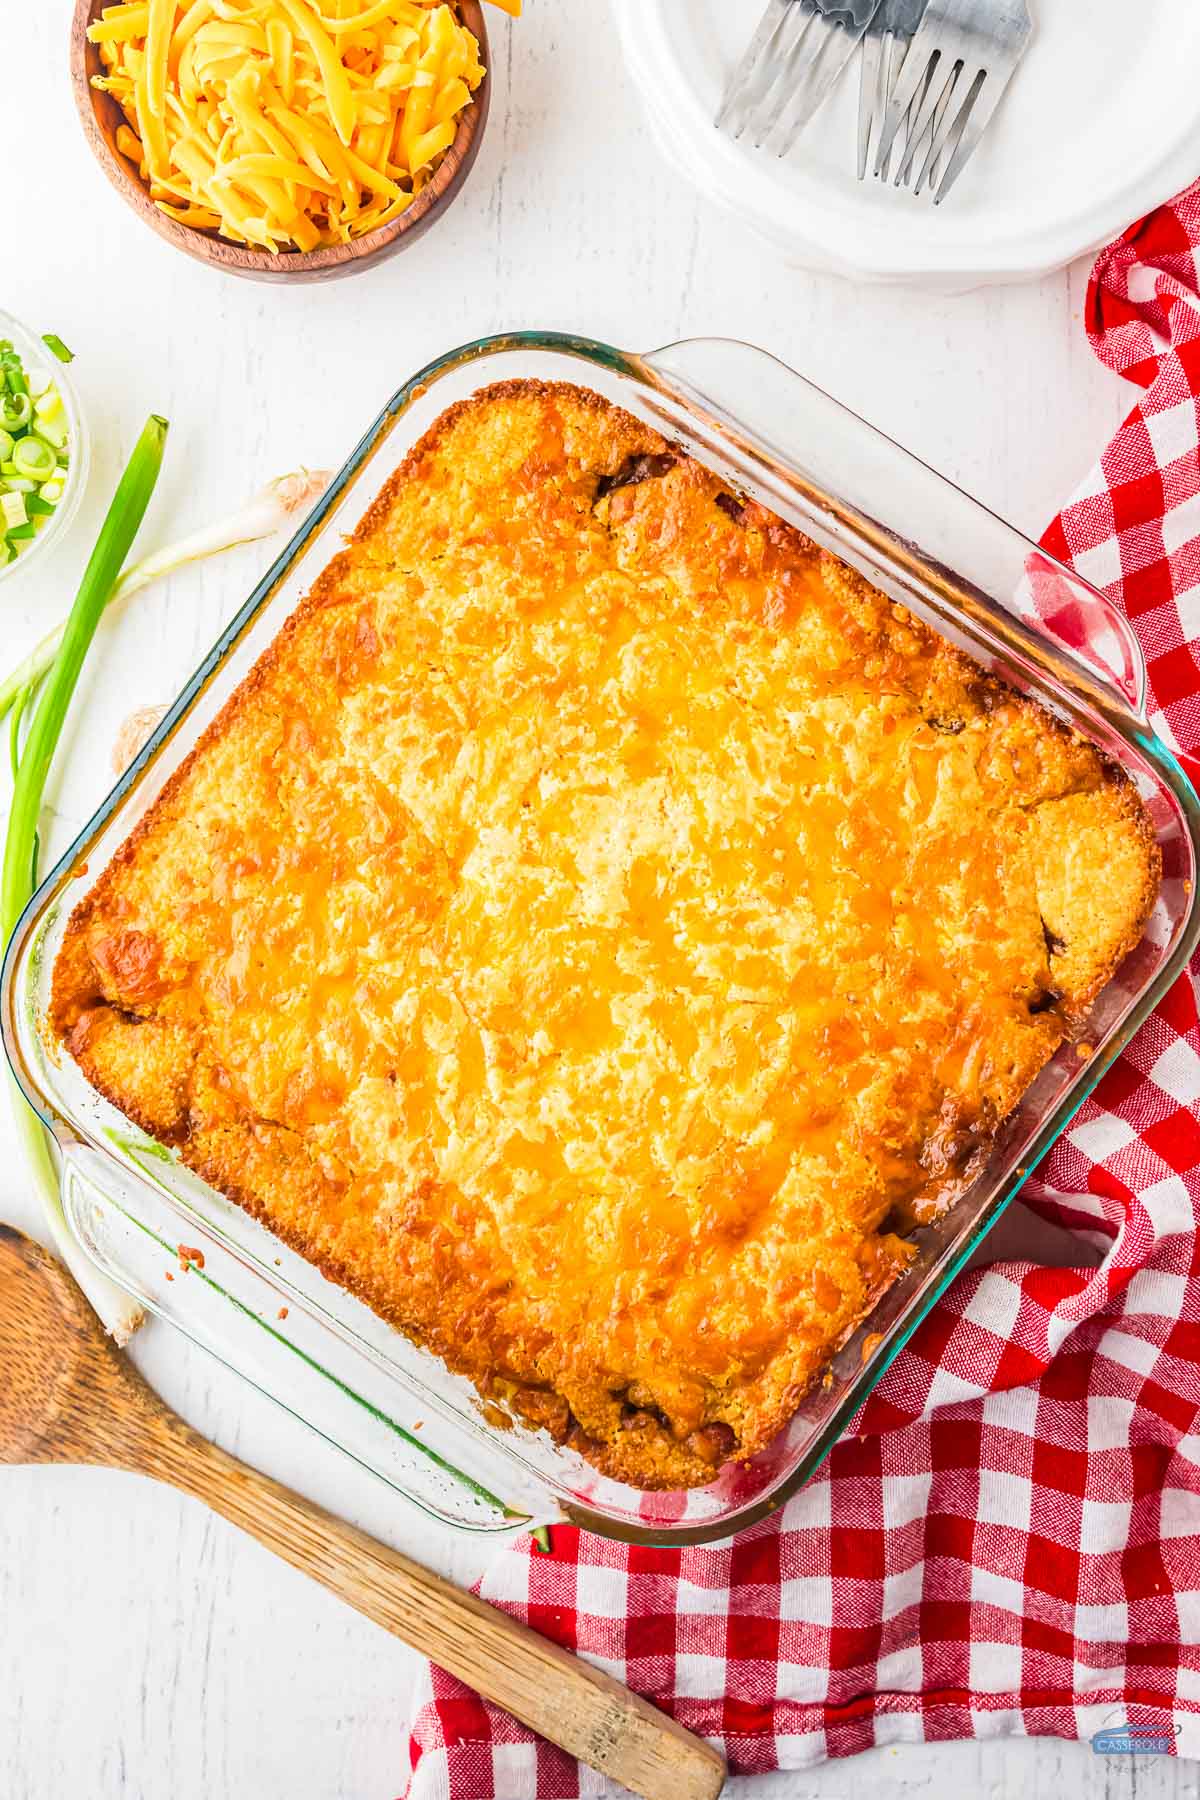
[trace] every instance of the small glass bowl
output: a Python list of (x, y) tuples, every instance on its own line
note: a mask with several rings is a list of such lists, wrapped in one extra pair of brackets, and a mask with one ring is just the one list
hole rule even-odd
[(75, 514), (87, 482), (90, 462), (90, 438), (77, 394), (67, 369), (41, 339), (8, 313), (0, 309), (0, 339), (10, 339), (27, 369), (39, 365), (50, 369), (67, 413), (70, 456), (62, 498), (42, 530), (20, 550), (17, 556), (0, 567), (0, 582), (44, 559), (47, 547), (60, 541), (66, 533)]

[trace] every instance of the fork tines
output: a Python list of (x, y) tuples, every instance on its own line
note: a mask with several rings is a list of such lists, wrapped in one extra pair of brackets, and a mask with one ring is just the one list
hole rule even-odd
[[(908, 48), (919, 26), (925, 7), (925, 0), (883, 0), (862, 43), (858, 128), (858, 177), (863, 181), (872, 165), (871, 151), (872, 137), (879, 138), (891, 96)], [(887, 179), (888, 169), (876, 153), (872, 172)]]
[(756, 144), (783, 155), (825, 99), (865, 33), (881, 0), (769, 0), (757, 28), (726, 89), (715, 123), (736, 138), (749, 130)]
[(915, 171), (914, 191), (919, 193), (928, 180), (936, 205), (944, 199), (977, 146), (1028, 43), (1033, 28), (1024, 0), (930, 0), (895, 84), (879, 138), (876, 169), (885, 168), (906, 115), (911, 116), (896, 181), (908, 181)]

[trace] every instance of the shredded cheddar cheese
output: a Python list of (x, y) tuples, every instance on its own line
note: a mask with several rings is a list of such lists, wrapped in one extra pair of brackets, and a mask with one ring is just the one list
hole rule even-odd
[[(393, 220), (411, 204), (454, 139), (458, 119), (484, 76), (477, 41), (449, 4), (426, 0), (118, 0), (88, 29), (106, 70), (93, 84), (114, 96), (127, 116), (116, 139), (119, 152), (134, 164), (158, 207), (174, 220), (271, 252), (342, 244)], [(494, 0), (505, 11), (517, 16), (521, 0)]]

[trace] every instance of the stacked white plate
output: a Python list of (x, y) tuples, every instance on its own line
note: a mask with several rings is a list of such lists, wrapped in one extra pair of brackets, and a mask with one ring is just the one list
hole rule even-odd
[(613, 0), (626, 60), (664, 154), (704, 195), (770, 237), (800, 263), (864, 278), (953, 287), (1036, 276), (1104, 243), (1137, 217), (1200, 176), (1200, 0), (1030, 0), (1035, 37), (978, 151), (942, 207), (855, 175), (858, 57), (789, 155), (782, 160), (718, 132), (712, 124), (726, 80), (757, 23), (763, 0)]

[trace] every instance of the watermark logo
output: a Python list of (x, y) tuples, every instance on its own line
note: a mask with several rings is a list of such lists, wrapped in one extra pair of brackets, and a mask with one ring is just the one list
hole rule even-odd
[(1168, 1720), (1150, 1721), (1135, 1721), (1118, 1714), (1115, 1719), (1093, 1734), (1090, 1741), (1093, 1752), (1099, 1755), (1168, 1754), (1173, 1751), (1177, 1732), (1175, 1725)]

